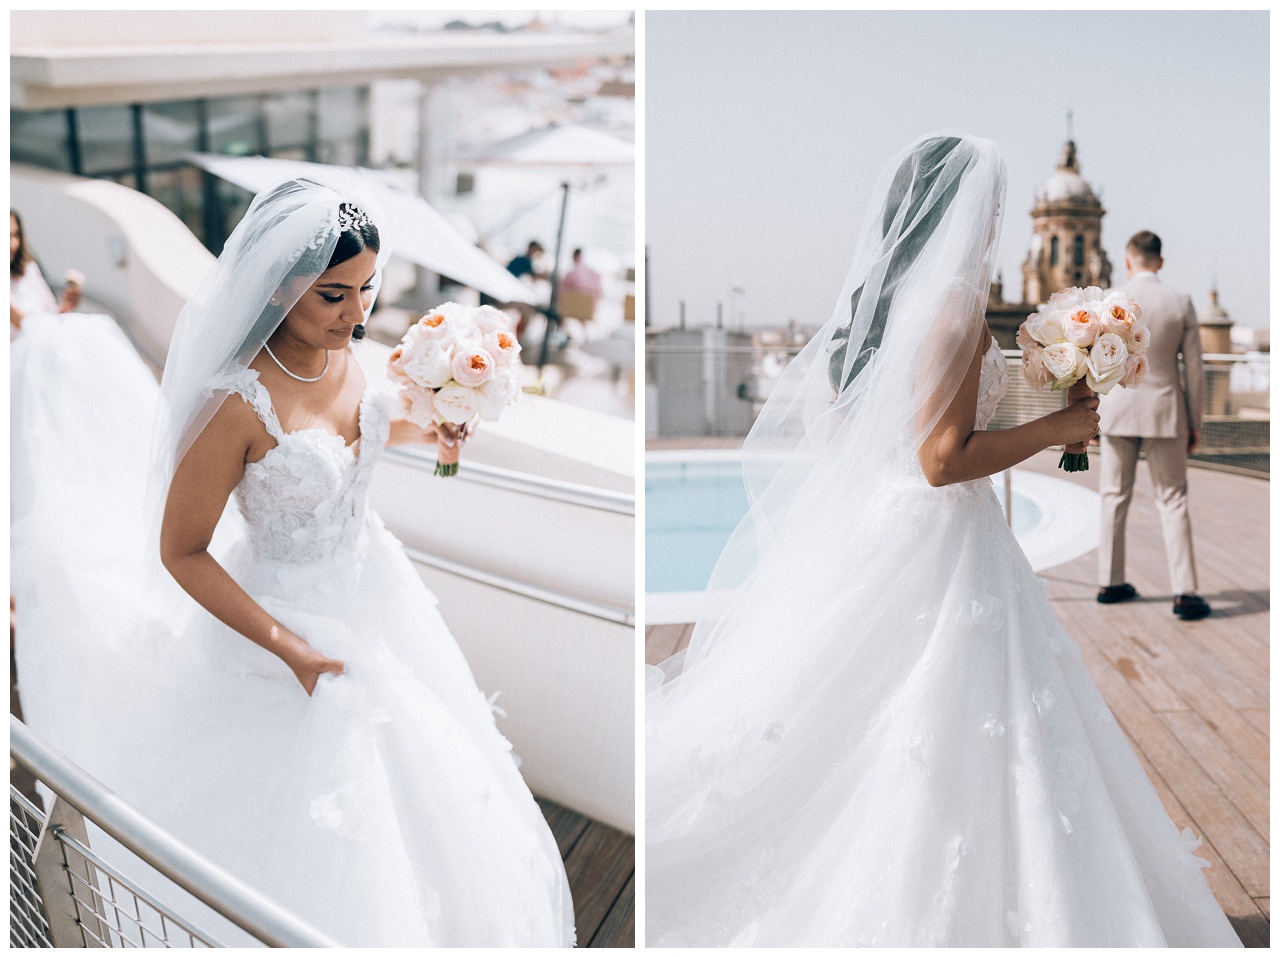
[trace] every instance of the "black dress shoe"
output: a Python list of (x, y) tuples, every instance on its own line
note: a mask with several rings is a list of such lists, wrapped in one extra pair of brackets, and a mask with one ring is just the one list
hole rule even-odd
[(1173, 614), (1186, 621), (1197, 620), (1208, 616), (1211, 611), (1209, 604), (1202, 598), (1193, 594), (1180, 594), (1174, 597)]
[(1097, 595), (1097, 602), (1105, 604), (1109, 604), (1127, 601), (1137, 597), (1136, 589), (1130, 584), (1125, 583), (1118, 585), (1101, 587)]

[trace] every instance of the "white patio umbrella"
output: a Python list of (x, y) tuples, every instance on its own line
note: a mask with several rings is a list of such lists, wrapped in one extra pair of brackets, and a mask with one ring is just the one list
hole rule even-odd
[(545, 127), (527, 132), (462, 154), (462, 158), (478, 163), (491, 164), (512, 164), (524, 166), (571, 167), (632, 166), (635, 160), (634, 144), (580, 125), (553, 123)]
[[(374, 191), (385, 213), (386, 223), (379, 225), (392, 251), (410, 261), (479, 291), (500, 302), (534, 303), (534, 292), (489, 255), (462, 236), (446, 218), (415, 193), (399, 185), (381, 171), (359, 168), (342, 168), (364, 179)], [(212, 154), (192, 153), (187, 155), (192, 163), (229, 182), (256, 193), (290, 178), (325, 169), (324, 165), (301, 161), (257, 156), (235, 157)]]

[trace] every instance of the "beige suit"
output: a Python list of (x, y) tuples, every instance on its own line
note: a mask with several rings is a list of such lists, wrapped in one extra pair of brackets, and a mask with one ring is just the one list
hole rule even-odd
[[(1166, 287), (1154, 273), (1138, 273), (1120, 287), (1141, 306), (1141, 318), (1151, 329), (1148, 373), (1142, 384), (1134, 389), (1115, 388), (1100, 400), (1102, 522), (1099, 555), (1100, 585), (1119, 585), (1125, 581), (1125, 527), (1139, 452), (1145, 449), (1155, 492), (1174, 594), (1192, 594), (1198, 590), (1186, 496), (1187, 490), (1186, 467), (1189, 427), (1200, 431), (1204, 403), (1205, 385), (1199, 327), (1190, 297)], [(1178, 381), (1178, 356), (1184, 360), (1186, 389)]]

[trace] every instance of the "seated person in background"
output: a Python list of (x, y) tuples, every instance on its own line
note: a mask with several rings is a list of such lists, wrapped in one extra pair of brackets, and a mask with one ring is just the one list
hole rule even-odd
[(599, 297), (602, 291), (600, 275), (582, 261), (582, 248), (575, 248), (572, 254), (573, 266), (564, 276), (561, 282), (562, 288), (568, 290), (576, 290), (590, 294), (595, 297)]
[(536, 272), (533, 260), (545, 251), (539, 242), (535, 240), (529, 242), (526, 253), (515, 257), (508, 263), (506, 268), (510, 273), (518, 278), (529, 276), (534, 279), (545, 278), (545, 273)]
[(21, 221), (15, 211), (11, 211), (11, 340), (21, 326), (23, 317), (30, 314), (69, 312), (78, 306), (82, 297), (82, 288), (80, 276), (72, 272), (67, 275), (67, 284), (60, 301), (56, 299), (27, 247)]

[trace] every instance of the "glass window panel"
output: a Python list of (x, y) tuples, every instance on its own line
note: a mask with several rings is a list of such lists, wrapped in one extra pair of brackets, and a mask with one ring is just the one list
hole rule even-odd
[(286, 92), (269, 94), (262, 99), (266, 125), (267, 146), (273, 156), (281, 156), (283, 150), (296, 149), (305, 150), (311, 136), (312, 98), (308, 92)]
[(65, 110), (45, 111), (11, 111), (11, 161), (62, 171), (71, 171), (71, 166), (67, 140), (67, 120)]
[(199, 117), (197, 104), (193, 101), (145, 104), (143, 108), (144, 118), (144, 136), (146, 147), (146, 157), (149, 167), (185, 162), (184, 152), (199, 150)]
[(107, 106), (77, 109), (77, 129), (82, 161), (82, 170), (86, 175), (131, 170), (135, 167), (132, 114), (130, 108), (124, 105)]
[(211, 152), (233, 155), (257, 155), (263, 153), (263, 146), (261, 142), (262, 118), (258, 97), (233, 97), (208, 101), (208, 119), (209, 141)]
[(193, 166), (184, 166), (179, 168), (159, 171), (153, 170), (148, 173), (148, 186), (150, 194), (178, 217), (198, 237), (202, 237), (204, 232), (203, 215), (203, 186), (201, 172)]
[(318, 162), (340, 165), (355, 165), (366, 162), (368, 133), (367, 102), (366, 91), (362, 88), (321, 89), (318, 94), (317, 116), (319, 131)]

